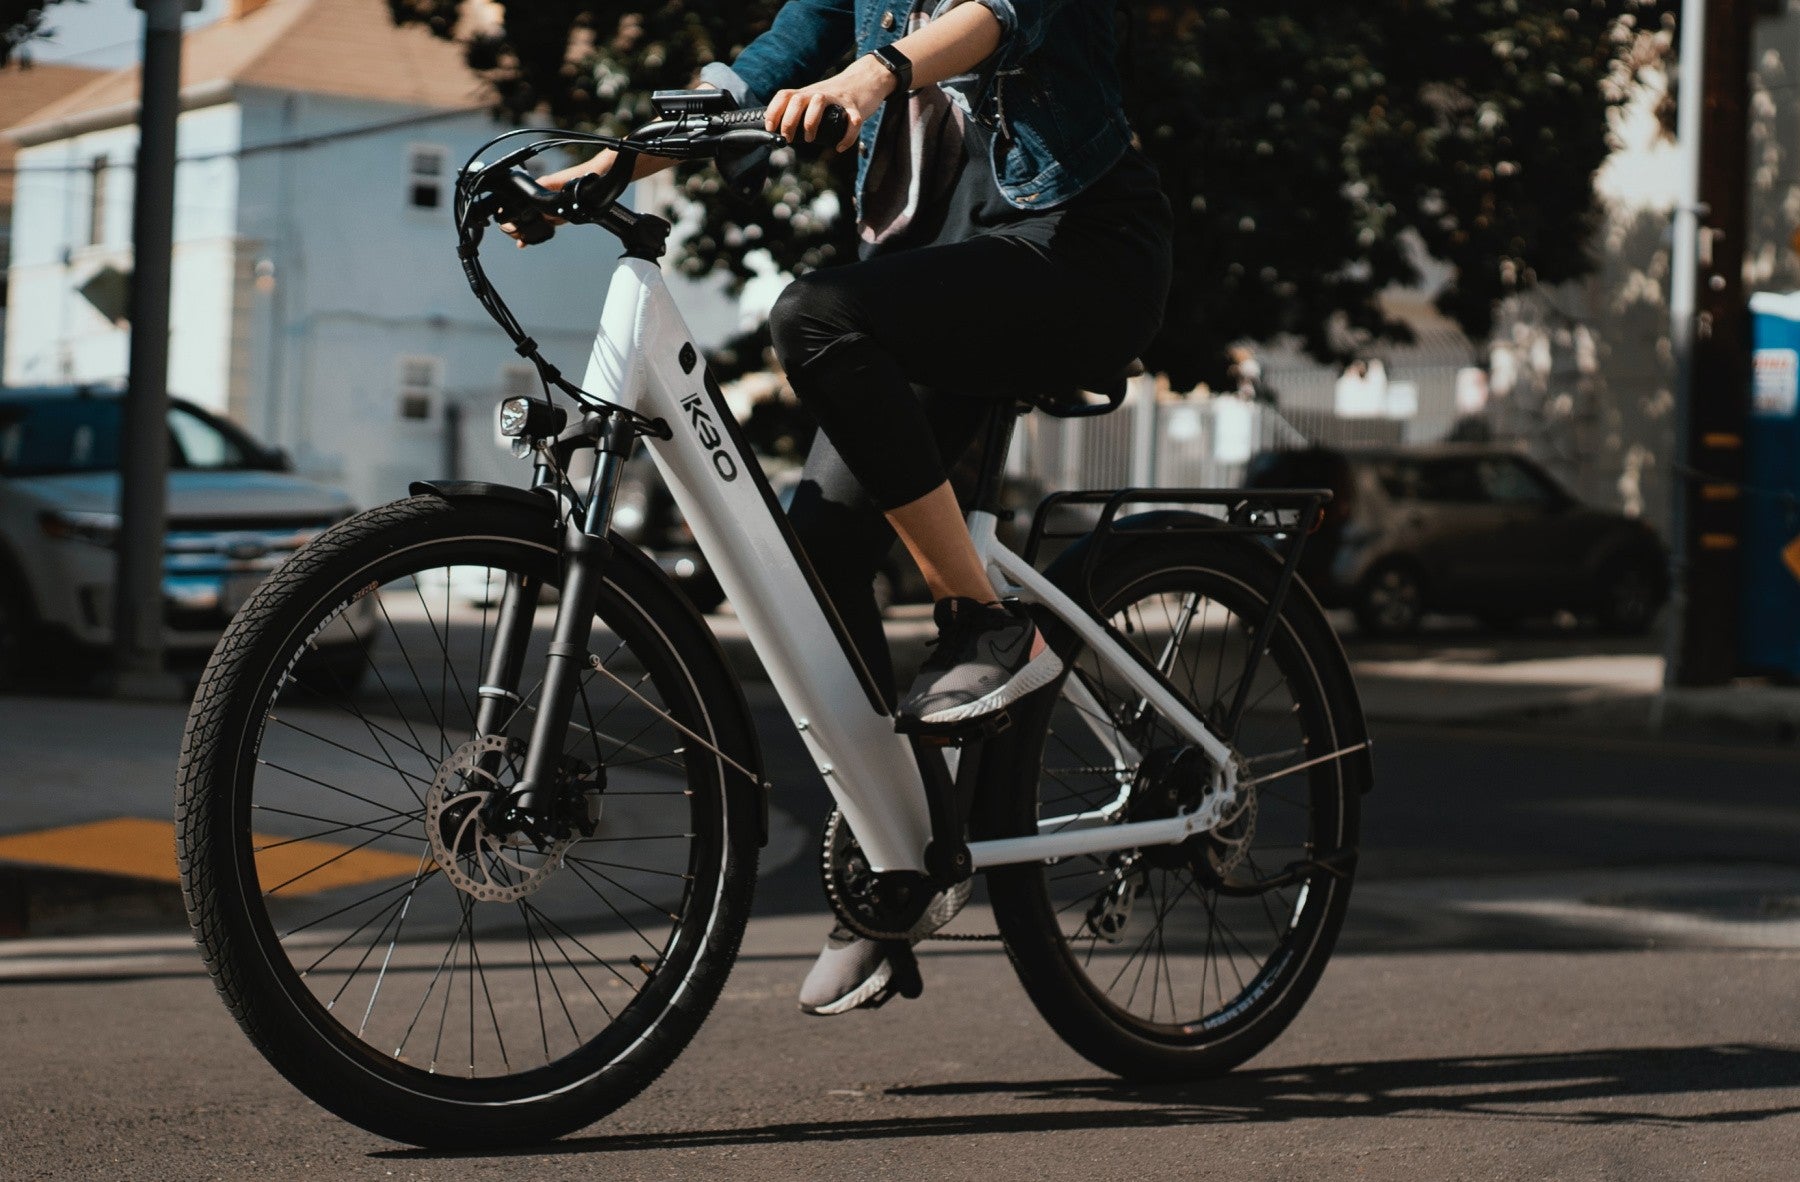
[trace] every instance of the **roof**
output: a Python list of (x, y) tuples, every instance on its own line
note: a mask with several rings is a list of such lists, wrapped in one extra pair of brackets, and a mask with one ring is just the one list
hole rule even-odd
[[(365, 99), (433, 109), (459, 109), (483, 105), (490, 96), (483, 82), (465, 64), (462, 45), (436, 37), (420, 26), (396, 27), (386, 0), (272, 0), (243, 15), (227, 17), (184, 36), (182, 92), (184, 108), (226, 101), (236, 88), (249, 87)], [(134, 65), (103, 75), (37, 112), (12, 134), (23, 144), (43, 142), (79, 132), (134, 121), (140, 88), (139, 69)]]
[[(0, 128), (10, 127), (50, 104), (96, 80), (103, 72), (95, 69), (59, 64), (16, 64), (0, 68)], [(0, 137), (0, 208), (11, 203), (13, 188), (13, 175), (10, 171), (16, 147), (10, 140)]]

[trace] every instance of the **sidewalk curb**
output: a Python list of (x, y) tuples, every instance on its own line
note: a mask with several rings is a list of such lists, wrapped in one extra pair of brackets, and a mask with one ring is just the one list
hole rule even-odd
[(1368, 717), (1374, 722), (1503, 728), (1527, 725), (1557, 731), (1645, 738), (1702, 739), (1800, 749), (1800, 690), (1724, 686), (1716, 689), (1682, 689), (1645, 694), (1594, 687), (1587, 691), (1570, 693), (1519, 707), (1423, 715), (1402, 711), (1368, 710)]
[(69, 870), (19, 863), (0, 863), (0, 939), (46, 936), (133, 933), (155, 930), (187, 930), (186, 912), (179, 888), (171, 883), (125, 876)]

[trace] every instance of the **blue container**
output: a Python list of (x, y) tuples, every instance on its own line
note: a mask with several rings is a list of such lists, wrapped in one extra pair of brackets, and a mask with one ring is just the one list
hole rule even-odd
[(1755, 293), (1750, 301), (1753, 323), (1753, 391), (1746, 447), (1748, 493), (1744, 499), (1742, 611), (1739, 622), (1739, 661), (1745, 670), (1800, 680), (1800, 508), (1800, 377), (1800, 294)]

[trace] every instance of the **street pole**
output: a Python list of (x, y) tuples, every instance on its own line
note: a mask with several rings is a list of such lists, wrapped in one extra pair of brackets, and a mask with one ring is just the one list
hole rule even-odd
[(1722, 685), (1735, 676), (1742, 520), (1739, 486), (1744, 474), (1744, 436), (1748, 421), (1750, 329), (1743, 275), (1747, 233), (1748, 109), (1753, 0), (1684, 0), (1681, 17), (1678, 133), (1684, 164), (1683, 191), (1675, 217), (1671, 264), (1671, 336), (1676, 366), (1675, 463), (1672, 475), (1671, 531), (1673, 590), (1670, 631), (1665, 648), (1665, 686)]
[(135, 0), (145, 15), (133, 219), (133, 269), (129, 299), (130, 335), (127, 391), (123, 410), (119, 512), (121, 517), (114, 608), (114, 694), (127, 697), (173, 698), (180, 690), (163, 666), (163, 556), (168, 458), (167, 387), (176, 141), (179, 104), (182, 15), (199, 8), (199, 0)]

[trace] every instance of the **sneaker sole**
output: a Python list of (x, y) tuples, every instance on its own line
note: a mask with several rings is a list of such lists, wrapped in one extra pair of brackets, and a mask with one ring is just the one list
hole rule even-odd
[(1004, 684), (980, 698), (961, 705), (944, 708), (919, 717), (918, 722), (925, 725), (939, 725), (959, 723), (994, 713), (1049, 684), (1063, 671), (1063, 663), (1053, 650), (1047, 648)]
[(816, 1016), (835, 1016), (859, 1007), (881, 992), (887, 985), (892, 975), (892, 967), (885, 957), (878, 966), (875, 972), (860, 985), (835, 1001), (814, 1007), (800, 1006), (803, 1012)]

